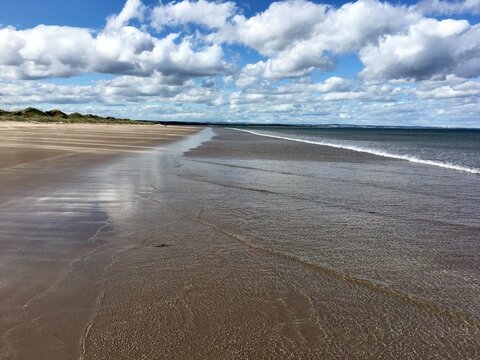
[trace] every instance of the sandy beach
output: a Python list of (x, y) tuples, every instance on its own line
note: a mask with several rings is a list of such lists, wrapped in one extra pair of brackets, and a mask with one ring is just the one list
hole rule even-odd
[[(246, 359), (400, 359), (477, 358), (480, 353), (480, 333), (476, 252), (478, 235), (478, 199), (470, 193), (479, 186), (478, 178), (376, 156), (264, 138), (223, 128), (207, 129), (181, 127), (24, 125), (0, 125), (0, 224), (0, 359), (10, 359)], [(451, 238), (461, 243), (451, 247)]]
[(0, 0), (0, 360), (480, 360), (480, 0), (362, 0), (340, 1), (304, 0)]
[(160, 152), (169, 144), (200, 130), (199, 128), (132, 125), (74, 125), (3, 122), (0, 126), (0, 263), (0, 359), (76, 359), (80, 352), (80, 342), (91, 317), (104, 280), (101, 276), (111, 255), (98, 240), (98, 235), (108, 229), (108, 215), (102, 205), (117, 201), (130, 207), (130, 198), (122, 199), (114, 185), (118, 178), (109, 183), (107, 178), (95, 179), (95, 172), (102, 172), (119, 159)]

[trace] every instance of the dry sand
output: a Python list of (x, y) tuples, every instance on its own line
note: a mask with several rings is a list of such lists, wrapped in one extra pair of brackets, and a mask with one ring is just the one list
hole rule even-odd
[(198, 128), (190, 127), (166, 127), (159, 125), (133, 125), (45, 124), (13, 122), (0, 122), (0, 169), (17, 165), (36, 162), (40, 160), (69, 156), (73, 154), (103, 154), (140, 153), (155, 150), (157, 145), (164, 144), (174, 141), (183, 136), (198, 131)]

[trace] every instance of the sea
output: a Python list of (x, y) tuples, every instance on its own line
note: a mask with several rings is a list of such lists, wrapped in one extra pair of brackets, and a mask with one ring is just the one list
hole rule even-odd
[(480, 174), (480, 129), (447, 129), (370, 127), (366, 128), (336, 127), (270, 127), (251, 130), (241, 129), (259, 136), (273, 137), (286, 140), (333, 147), (390, 158), (402, 160), (476, 174)]
[(246, 238), (253, 245), (351, 280), (429, 305), (480, 318), (480, 131), (467, 129), (348, 128), (286, 127), (215, 128), (213, 139), (186, 154), (184, 158), (190, 160), (183, 176), (203, 186), (202, 197), (206, 198), (213, 186), (215, 197), (224, 192), (228, 201), (218, 201), (210, 213), (218, 215), (212, 221)]

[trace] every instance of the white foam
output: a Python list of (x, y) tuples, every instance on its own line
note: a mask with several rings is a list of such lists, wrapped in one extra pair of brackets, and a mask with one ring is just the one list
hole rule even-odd
[(454, 164), (422, 159), (412, 156), (396, 154), (373, 149), (347, 145), (343, 145), (321, 141), (313, 141), (295, 138), (261, 133), (254, 131), (235, 128), (230, 128), (237, 131), (241, 131), (260, 136), (304, 143), (325, 146), (336, 148), (343, 149), (385, 157), (408, 161), (410, 162), (433, 166), (453, 170), (476, 174), (480, 174), (480, 169), (461, 166)]

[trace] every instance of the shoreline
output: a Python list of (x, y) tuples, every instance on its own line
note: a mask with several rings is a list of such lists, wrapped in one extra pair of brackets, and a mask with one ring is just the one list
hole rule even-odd
[[(37, 276), (46, 273), (47, 280), (58, 279), (17, 313), (19, 325), (1, 338), (8, 347), (12, 359), (59, 360), (71, 359), (94, 360), (153, 358), (310, 358), (314, 359), (375, 357), (379, 358), (476, 357), (480, 348), (474, 283), (470, 292), (450, 280), (476, 268), (475, 258), (462, 253), (462, 246), (449, 246), (449, 239), (457, 238), (468, 246), (479, 233), (474, 221), (476, 201), (463, 196), (462, 190), (478, 185), (475, 177), (443, 177), (439, 170), (343, 149), (310, 146), (221, 129), (207, 129), (168, 143), (168, 150), (134, 152), (113, 157), (91, 153), (52, 162), (46, 169), (36, 163), (17, 166), (10, 187), (19, 193), (7, 204), (0, 200), (1, 212), (10, 216), (7, 229), (12, 242), (0, 242), (18, 261), (8, 267), (19, 269), (16, 285), (28, 284), (26, 261), (36, 260)], [(77, 165), (82, 169), (58, 181), (26, 192), (26, 182), (12, 185), (20, 172), (38, 182), (42, 171), (45, 179)], [(428, 219), (421, 209), (441, 205), (437, 219)], [(70, 267), (60, 275), (52, 271), (52, 262), (57, 266)], [(111, 159), (85, 168), (96, 157)], [(27, 251), (20, 252), (15, 240), (21, 238)], [(450, 295), (436, 290), (457, 286)], [(454, 213), (459, 201), (464, 205), (461, 213)], [(444, 253), (457, 256), (452, 259), (439, 257)], [(455, 181), (447, 188), (442, 188), (444, 181)], [(22, 298), (10, 289), (9, 296)], [(444, 263), (455, 270), (451, 275)], [(471, 221), (469, 229), (461, 223)], [(419, 193), (416, 184), (424, 186)], [(414, 201), (419, 210), (410, 206)]]

